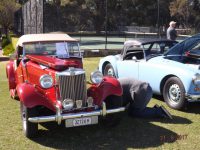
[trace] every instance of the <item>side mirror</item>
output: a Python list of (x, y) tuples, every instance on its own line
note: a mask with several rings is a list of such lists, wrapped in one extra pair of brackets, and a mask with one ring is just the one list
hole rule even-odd
[(133, 55), (132, 60), (137, 62), (137, 58), (134, 56)]

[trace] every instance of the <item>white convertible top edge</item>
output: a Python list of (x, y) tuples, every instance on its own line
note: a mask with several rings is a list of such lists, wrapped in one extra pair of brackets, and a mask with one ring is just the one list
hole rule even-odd
[(126, 41), (125, 40), (124, 45), (128, 45), (141, 46), (141, 42), (140, 42), (137, 40), (127, 40), (129, 41)]
[(67, 34), (59, 33), (53, 34), (55, 33), (48, 33), (44, 34), (29, 34), (21, 36), (18, 41), (16, 45), (16, 47), (21, 46), (25, 43), (38, 42), (45, 42), (46, 40), (46, 42), (50, 41), (48, 42), (55, 41), (77, 41), (77, 40), (71, 37)]

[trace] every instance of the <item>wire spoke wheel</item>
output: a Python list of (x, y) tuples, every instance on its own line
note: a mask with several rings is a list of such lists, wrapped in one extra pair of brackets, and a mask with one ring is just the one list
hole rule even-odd
[(114, 70), (111, 64), (109, 62), (105, 67), (103, 73), (104, 76), (109, 76), (116, 77)]
[(183, 109), (186, 103), (185, 94), (185, 89), (183, 84), (179, 78), (175, 77), (172, 77), (168, 79), (165, 84), (163, 90), (163, 95), (164, 99), (168, 106), (174, 109), (179, 109), (177, 110)]
[(181, 99), (181, 90), (179, 86), (180, 85), (174, 84), (169, 87), (169, 91), (168, 96), (169, 94), (169, 99), (171, 102), (178, 103)]

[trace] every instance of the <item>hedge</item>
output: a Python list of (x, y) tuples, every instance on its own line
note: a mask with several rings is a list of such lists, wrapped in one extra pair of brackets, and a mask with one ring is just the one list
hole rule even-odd
[(3, 37), (2, 42), (3, 55), (6, 55), (7, 56), (13, 53), (14, 52), (14, 48), (11, 42), (11, 37), (9, 36), (7, 37)]

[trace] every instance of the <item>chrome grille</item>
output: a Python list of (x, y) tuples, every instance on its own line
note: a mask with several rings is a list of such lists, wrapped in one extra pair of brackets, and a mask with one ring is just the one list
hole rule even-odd
[(83, 71), (76, 74), (76, 71), (70, 71), (68, 72), (63, 74), (59, 74), (58, 77), (58, 83), (61, 97), (61, 101), (63, 101), (65, 99), (69, 98), (75, 101), (78, 100), (83, 100), (83, 106), (87, 105), (86, 104), (86, 85), (85, 72)]

